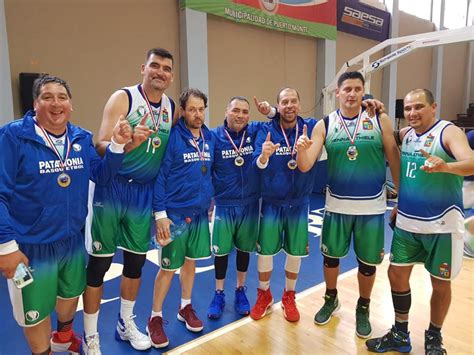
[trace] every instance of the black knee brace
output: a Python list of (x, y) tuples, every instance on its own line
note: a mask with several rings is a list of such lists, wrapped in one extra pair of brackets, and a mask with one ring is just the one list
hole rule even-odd
[(237, 250), (236, 261), (237, 271), (242, 272), (247, 272), (248, 269), (250, 256), (248, 252), (244, 252), (239, 250)]
[(328, 268), (335, 268), (339, 266), (340, 260), (337, 258), (335, 258), (324, 256), (324, 266)]
[(226, 274), (228, 263), (228, 255), (223, 255), (225, 256), (215, 256), (214, 262), (215, 272), (215, 278), (218, 280), (222, 280), (226, 278)]
[(136, 254), (125, 250), (123, 251), (124, 267), (122, 273), (125, 277), (133, 279), (137, 279), (141, 277), (142, 268), (146, 260), (146, 254)]
[(112, 262), (112, 257), (100, 257), (89, 255), (89, 260), (87, 268), (87, 285), (93, 287), (100, 287), (103, 283), (104, 278), (105, 274), (109, 269)]
[(358, 259), (357, 259), (359, 266), (358, 271), (363, 275), (368, 277), (374, 275), (376, 271), (376, 267), (371, 265), (368, 265), (362, 262)]

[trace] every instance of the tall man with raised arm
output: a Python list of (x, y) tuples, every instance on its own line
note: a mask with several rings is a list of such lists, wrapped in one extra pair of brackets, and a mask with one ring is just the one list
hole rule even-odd
[(84, 321), (85, 341), (84, 348), (86, 353), (100, 354), (100, 347), (98, 329), (98, 321), (100, 302), (103, 292), (103, 281), (117, 248), (123, 249), (124, 264), (121, 282), (120, 297), (120, 310), (115, 335), (118, 340), (129, 341), (132, 347), (138, 350), (148, 349), (151, 345), (147, 336), (139, 331), (135, 323), (133, 310), (139, 289), (142, 268), (145, 262), (150, 240), (150, 230), (152, 211), (152, 197), (153, 185), (159, 169), (168, 140), (175, 110), (175, 103), (164, 93), (173, 79), (173, 56), (166, 50), (159, 47), (148, 50), (145, 63), (140, 66), (143, 79), (141, 84), (118, 90), (111, 96), (106, 104), (96, 146), (99, 152), (103, 152), (111, 137), (111, 129), (120, 117), (125, 116), (134, 130), (132, 141), (125, 146), (126, 154), (123, 167), (111, 185), (107, 187), (95, 186), (94, 192), (91, 234), (86, 242), (90, 256), (87, 271), (87, 287), (84, 297)]
[[(27, 112), (23, 119), (9, 123), (0, 129), (0, 148), (2, 155), (0, 162), (0, 270), (8, 280), (9, 291), (15, 319), (24, 330), (25, 337), (33, 354), (49, 354), (53, 351), (80, 354), (81, 340), (71, 329), (79, 298), (86, 286), (84, 239), (83, 230), (87, 213), (87, 202), (89, 179), (93, 180), (97, 185), (108, 184), (121, 166), (123, 158), (123, 147), (131, 138), (131, 128), (125, 119), (118, 120), (112, 129), (110, 144), (103, 159), (99, 157), (93, 145), (92, 136), (89, 132), (69, 122), (72, 114), (72, 95), (68, 84), (58, 77), (47, 75), (36, 80), (33, 87), (34, 111)], [(12, 279), (20, 262), (31, 267), (34, 281), (22, 288), (17, 288)], [(55, 308), (57, 315), (57, 328), (50, 340), (51, 326), (50, 315)]]
[(155, 280), (152, 313), (147, 325), (147, 329), (152, 345), (157, 348), (167, 347), (169, 341), (163, 329), (163, 304), (176, 270), (180, 269), (181, 295), (181, 306), (177, 315), (178, 320), (182, 321), (190, 332), (200, 332), (204, 327), (192, 306), (191, 299), (195, 275), (196, 260), (209, 258), (211, 256), (208, 211), (213, 193), (211, 174), (214, 152), (214, 138), (208, 128), (204, 125), (207, 96), (197, 89), (185, 89), (180, 98), (180, 111), (181, 117), (172, 131), (167, 149), (154, 187), (153, 202), (157, 233), (157, 241), (161, 246), (159, 256), (160, 269)]
[(323, 146), (327, 152), (328, 180), (321, 241), (321, 248), (324, 258), (324, 275), (326, 283), (325, 302), (313, 319), (316, 324), (323, 325), (329, 322), (334, 312), (339, 309), (340, 303), (337, 294), (337, 281), (339, 273), (339, 259), (346, 256), (353, 238), (355, 251), (359, 265), (358, 279), (359, 285), (359, 297), (356, 309), (356, 335), (362, 338), (368, 338), (372, 332), (369, 317), (369, 306), (371, 293), (375, 279), (376, 266), (382, 262), (384, 255), (384, 214), (386, 210), (386, 195), (385, 191), (386, 171), (386, 158), (388, 161), (394, 182), (398, 188), (399, 164), (399, 154), (389, 116), (382, 114), (371, 118), (361, 105), (364, 92), (364, 77), (358, 72), (346, 72), (339, 77), (336, 95), (339, 100), (339, 108), (317, 124), (311, 136), (301, 136), (298, 145), (298, 165), (302, 172), (312, 168), (320, 154)]
[(273, 304), (273, 299), (270, 289), (270, 280), (273, 268), (273, 256), (282, 250), (287, 253), (285, 268), (285, 287), (282, 299), (282, 306), (285, 319), (291, 322), (298, 321), (300, 317), (295, 300), (295, 292), (297, 279), (301, 263), (301, 257), (308, 256), (308, 222), (309, 196), (313, 188), (315, 177), (315, 170), (305, 173), (297, 170), (296, 153), (296, 143), (302, 134), (310, 134), (316, 122), (312, 120), (305, 121), (297, 115), (300, 109), (300, 100), (298, 92), (292, 88), (286, 87), (277, 94), (277, 105), (278, 117), (270, 122), (264, 124), (258, 133), (254, 155), (254, 162), (260, 170), (260, 177), (262, 201), (260, 227), (258, 241), (258, 261), (259, 283), (256, 303), (252, 309), (250, 315), (254, 320), (259, 320), (265, 316), (269, 307)]
[(407, 94), (404, 99), (404, 115), (409, 125), (399, 133), (402, 140), (400, 186), (398, 211), (391, 250), (391, 263), (388, 271), (395, 314), (395, 324), (384, 337), (367, 340), (366, 345), (370, 351), (379, 352), (393, 351), (411, 352), (411, 344), (408, 329), (408, 317), (411, 304), (410, 277), (414, 264), (422, 262), (430, 275), (432, 287), (430, 320), (429, 327), (425, 332), (424, 348), (427, 355), (441, 355), (447, 353), (442, 344), (441, 330), (451, 302), (451, 282), (459, 273), (462, 263), (464, 226), (462, 192), (463, 176), (474, 174), (474, 153), (469, 146), (466, 136), (460, 129), (448, 121), (435, 119), (437, 106), (430, 91), (425, 89), (415, 89)]
[(228, 256), (235, 246), (236, 252), (237, 283), (235, 291), (234, 308), (238, 314), (245, 315), (250, 314), (250, 306), (245, 293), (245, 283), (249, 260), (249, 253), (255, 251), (258, 234), (259, 208), (259, 183), (252, 157), (254, 151), (256, 135), (262, 122), (249, 122), (249, 101), (243, 97), (237, 96), (231, 98), (226, 108), (224, 124), (218, 127), (212, 131), (216, 140), (213, 169), (213, 184), (215, 189), (213, 218), (212, 249), (215, 256), (214, 263), (215, 268), (216, 288), (213, 298), (208, 310), (208, 318), (219, 319), (224, 309), (225, 303), (224, 285), (228, 263)]

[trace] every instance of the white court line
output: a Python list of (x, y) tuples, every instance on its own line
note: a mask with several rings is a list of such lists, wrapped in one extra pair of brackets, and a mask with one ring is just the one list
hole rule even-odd
[[(243, 318), (228, 325), (218, 329), (197, 339), (182, 345), (167, 352), (167, 354), (181, 354), (191, 350), (205, 343), (230, 332), (247, 324), (251, 322), (256, 322), (248, 316)], [(325, 283), (323, 282), (301, 292), (296, 295), (296, 301), (308, 295), (325, 288)], [(358, 269), (354, 268), (338, 276), (338, 280), (344, 279), (348, 277), (352, 276), (357, 273)], [(272, 306), (272, 310), (276, 307), (280, 306), (281, 302), (277, 302)], [(388, 258), (388, 253), (384, 259)]]

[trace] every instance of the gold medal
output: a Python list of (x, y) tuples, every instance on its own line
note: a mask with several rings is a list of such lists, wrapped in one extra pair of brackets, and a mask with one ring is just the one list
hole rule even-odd
[(239, 156), (235, 158), (234, 163), (235, 165), (239, 167), (243, 165), (244, 163), (245, 162), (243, 157)]
[(65, 188), (69, 186), (71, 182), (71, 179), (69, 175), (63, 172), (63, 173), (60, 174), (57, 179), (57, 182), (59, 186)]
[(354, 145), (348, 147), (346, 154), (349, 160), (353, 161), (357, 159), (358, 154), (357, 147)]
[(294, 159), (290, 159), (292, 160), (289, 160), (287, 164), (289, 169), (294, 170), (297, 168), (297, 161)]
[(155, 149), (160, 147), (161, 143), (161, 139), (158, 137), (153, 137), (152, 141), (152, 145)]
[(203, 165), (201, 167), (201, 171), (204, 176), (206, 174), (208, 169), (207, 170), (207, 166)]

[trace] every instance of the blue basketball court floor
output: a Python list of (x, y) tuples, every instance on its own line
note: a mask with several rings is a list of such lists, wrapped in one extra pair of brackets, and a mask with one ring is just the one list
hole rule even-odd
[[(199, 261), (192, 298), (193, 307), (204, 322), (204, 330), (198, 334), (187, 331), (183, 323), (177, 320), (176, 316), (180, 301), (180, 289), (178, 275), (175, 276), (163, 309), (164, 318), (167, 322), (165, 329), (170, 341), (169, 346), (161, 350), (165, 352), (231, 323), (241, 318), (233, 310), (234, 289), (236, 281), (235, 264), (235, 253), (230, 255), (225, 290), (227, 303), (222, 318), (218, 320), (208, 319), (206, 315), (207, 308), (212, 298), (215, 288), (213, 259)], [(119, 251), (114, 258), (113, 265), (106, 276), (105, 289), (99, 317), (99, 328), (102, 354), (129, 354), (160, 353), (154, 348), (144, 352), (134, 350), (127, 343), (115, 341), (114, 335), (120, 303), (119, 294), (120, 277), (122, 266), (122, 255)], [(297, 286), (297, 293), (324, 282), (321, 256), (319, 250), (319, 241), (324, 203), (324, 195), (314, 194), (311, 198), (309, 222), (308, 228), (310, 233), (310, 255), (303, 259)], [(0, 355), (21, 354), (30, 354), (21, 329), (13, 319), (6, 281), (0, 276), (0, 333), (2, 337), (0, 348)], [(141, 289), (135, 306), (136, 322), (143, 333), (151, 310), (154, 279), (158, 270), (156, 250), (150, 250), (147, 256), (147, 261), (143, 269)], [(284, 253), (280, 252), (274, 259), (274, 269), (271, 281), (271, 290), (276, 302), (280, 301), (284, 286)], [(255, 304), (258, 281), (256, 255), (251, 255), (247, 283), (247, 294), (251, 305)], [(349, 255), (341, 261), (341, 273), (358, 267), (352, 250)], [(74, 322), (74, 329), (82, 335), (82, 303), (80, 303)], [(386, 222), (385, 239), (385, 251), (389, 252), (392, 234)], [(52, 323), (54, 329), (56, 322), (53, 314)], [(386, 221), (389, 215), (387, 210)]]

